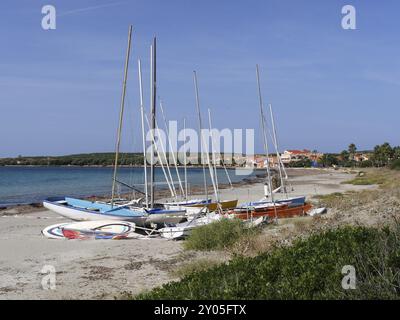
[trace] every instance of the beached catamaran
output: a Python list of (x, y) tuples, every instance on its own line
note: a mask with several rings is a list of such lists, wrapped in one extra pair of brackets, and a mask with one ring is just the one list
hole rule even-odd
[[(305, 214), (311, 210), (312, 206), (305, 202), (305, 196), (293, 197), (288, 197), (286, 187), (285, 180), (287, 180), (287, 175), (284, 167), (279, 155), (274, 118), (271, 105), (269, 106), (273, 131), (271, 136), (278, 159), (278, 166), (281, 184), (278, 190), (273, 190), (270, 170), (267, 128), (260, 82), (259, 68), (256, 64), (256, 74), (258, 90), (261, 125), (263, 136), (263, 142), (267, 160), (267, 181), (265, 184), (265, 193), (264, 198), (255, 202), (243, 203), (233, 210), (229, 211), (229, 213), (234, 215), (238, 218), (243, 219), (249, 219), (249, 217), (258, 217), (265, 216), (274, 219), (291, 217)], [(273, 193), (281, 191), (285, 193), (285, 199), (276, 200)]]
[[(121, 101), (119, 121), (112, 186), (112, 195), (110, 203), (99, 202), (95, 202), (67, 197), (60, 199), (48, 199), (43, 201), (43, 205), (50, 210), (70, 219), (79, 221), (92, 220), (103, 220), (107, 219), (116, 220), (131, 221), (138, 225), (154, 224), (177, 223), (185, 219), (186, 210), (173, 210), (167, 209), (163, 206), (157, 206), (154, 201), (154, 162), (151, 163), (150, 180), (150, 205), (148, 200), (147, 171), (147, 166), (146, 161), (144, 166), (145, 174), (145, 205), (140, 204), (139, 201), (121, 202), (116, 202), (116, 187), (117, 183), (125, 184), (117, 180), (119, 150), (123, 117), (124, 111), (128, 70), (131, 47), (132, 26), (130, 26), (128, 34), (128, 43), (125, 62)], [(155, 129), (156, 78), (156, 38), (154, 38), (151, 48), (151, 118), (152, 122), (151, 129)], [(141, 110), (143, 113), (143, 94), (141, 89)], [(141, 84), (141, 71), (139, 62), (139, 66), (140, 86)], [(144, 130), (143, 117), (142, 119), (142, 130)], [(130, 187), (137, 191), (135, 187)], [(154, 149), (154, 140), (152, 145)]]
[[(196, 102), (196, 106), (198, 117), (200, 140), (201, 148), (203, 151), (201, 155), (203, 166), (203, 172), (204, 186), (206, 195), (208, 195), (208, 191), (205, 172), (206, 170), (206, 161), (207, 163), (213, 188), (215, 196), (215, 201), (208, 204), (207, 207), (210, 211), (228, 209), (236, 207), (238, 201), (237, 199), (229, 200), (221, 200), (219, 196), (218, 189), (216, 171), (213, 167), (211, 163), (209, 153), (209, 149), (207, 144), (203, 135), (203, 130), (201, 114), (200, 105), (198, 85), (196, 72), (194, 70), (193, 75), (195, 90)], [(197, 204), (193, 206), (198, 206)]]

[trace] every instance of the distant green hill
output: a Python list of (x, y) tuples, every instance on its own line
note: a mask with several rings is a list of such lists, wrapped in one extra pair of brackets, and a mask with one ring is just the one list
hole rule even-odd
[[(113, 165), (115, 157), (115, 153), (98, 153), (78, 154), (62, 156), (20, 156), (16, 158), (0, 158), (0, 166), (11, 165), (28, 165), (49, 166), (47, 165), (56, 166), (64, 166), (68, 165), (81, 166), (106, 166)], [(143, 154), (139, 153), (120, 153), (119, 160), (119, 165), (143, 165)]]

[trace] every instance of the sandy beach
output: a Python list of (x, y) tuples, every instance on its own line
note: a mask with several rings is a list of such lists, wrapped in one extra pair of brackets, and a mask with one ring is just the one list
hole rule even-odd
[[(125, 291), (136, 294), (175, 279), (171, 272), (174, 268), (191, 259), (196, 259), (206, 254), (183, 251), (182, 241), (170, 241), (162, 239), (130, 240), (117, 241), (97, 240), (80, 241), (76, 240), (51, 240), (41, 236), (41, 231), (44, 227), (67, 220), (47, 210), (38, 209), (22, 214), (8, 214), (0, 216), (0, 299), (113, 299)], [(306, 195), (309, 199), (316, 195), (366, 189), (375, 186), (357, 186), (341, 183), (354, 177), (354, 174), (341, 171), (313, 169), (291, 169), (289, 172), (293, 189), (292, 195)], [(240, 185), (234, 189), (221, 189), (222, 198), (238, 198), (239, 203), (261, 199), (263, 195), (263, 183)], [(56, 290), (44, 290), (41, 284), (42, 278), (41, 269), (47, 265), (55, 266), (56, 274)]]

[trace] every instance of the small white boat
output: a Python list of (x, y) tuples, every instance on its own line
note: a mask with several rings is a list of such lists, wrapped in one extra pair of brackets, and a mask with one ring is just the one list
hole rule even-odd
[(142, 237), (135, 232), (135, 224), (130, 222), (125, 221), (105, 220), (101, 221), (90, 221), (67, 223), (63, 223), (50, 226), (42, 230), (42, 234), (48, 238), (57, 239), (125, 239)]
[(264, 216), (263, 216), (256, 219), (250, 219), (243, 222), (245, 226), (245, 228), (249, 228), (248, 229), (257, 227), (263, 224), (268, 222), (268, 217)]
[(314, 216), (324, 214), (327, 212), (327, 208), (323, 207), (319, 208), (312, 209), (310, 212), (308, 212), (309, 217), (310, 216)]
[(62, 227), (67, 225), (71, 223), (61, 223), (53, 225), (52, 225), (45, 228), (40, 232), (46, 237), (52, 239), (65, 239), (65, 238), (62, 232)]
[(181, 223), (159, 229), (160, 236), (167, 239), (178, 239), (183, 238), (189, 235), (194, 228), (201, 226), (206, 225), (219, 220), (223, 218), (223, 216), (219, 214), (210, 214), (204, 217), (197, 218), (193, 218), (193, 219), (186, 222)]

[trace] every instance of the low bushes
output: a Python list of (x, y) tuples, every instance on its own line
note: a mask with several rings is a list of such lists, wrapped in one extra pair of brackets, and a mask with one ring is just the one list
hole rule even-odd
[(232, 245), (241, 238), (247, 235), (255, 233), (259, 231), (252, 229), (246, 229), (242, 221), (238, 219), (223, 219), (201, 227), (199, 227), (194, 229), (188, 239), (184, 243), (184, 248), (188, 250), (198, 250), (202, 251), (215, 250), (220, 250), (228, 247)]
[(396, 159), (398, 160), (394, 160), (390, 165), (390, 168), (393, 170), (400, 170), (400, 159)]
[[(400, 228), (388, 229), (376, 229), (361, 227), (346, 227), (310, 236), (307, 240), (297, 240), (293, 246), (278, 248), (253, 258), (236, 257), (228, 263), (216, 266), (208, 270), (191, 273), (178, 282), (173, 282), (136, 297), (136, 299), (398, 299), (400, 284)], [(344, 290), (341, 285), (343, 277), (342, 268), (346, 265), (351, 265), (355, 267), (356, 273), (356, 289)]]

